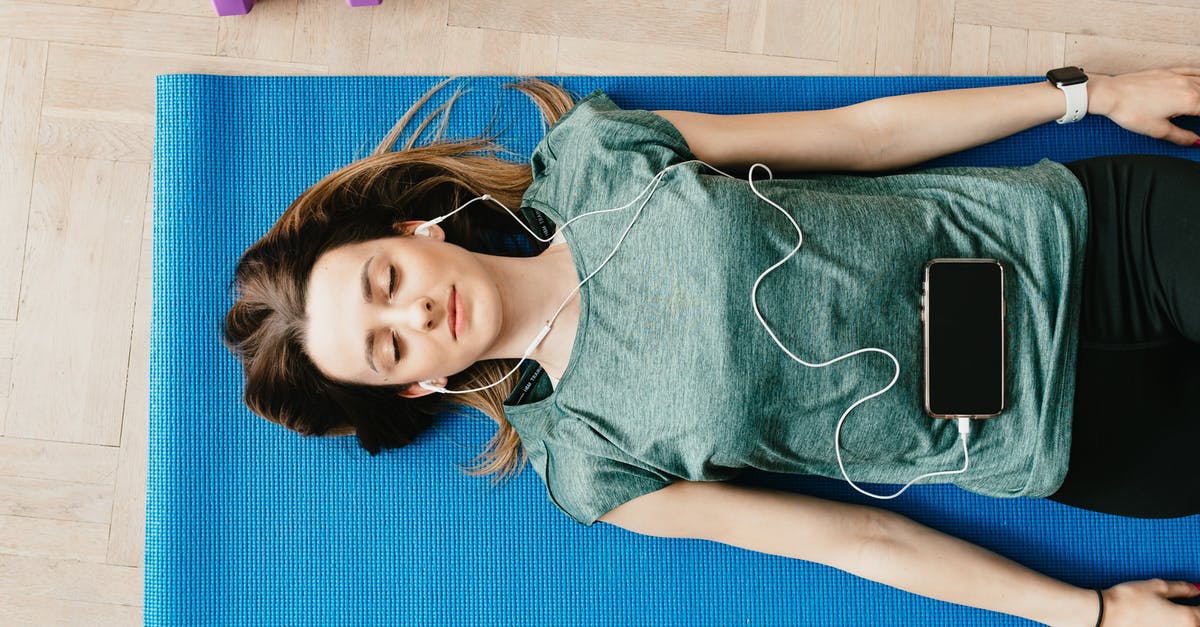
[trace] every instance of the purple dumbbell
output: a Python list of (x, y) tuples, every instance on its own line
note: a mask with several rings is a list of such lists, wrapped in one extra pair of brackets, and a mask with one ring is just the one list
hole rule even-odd
[[(212, 0), (213, 4), (218, 16), (239, 15), (247, 14), (254, 6), (255, 0)], [(352, 7), (380, 5), (381, 0), (347, 0), (348, 5)]]
[(211, 0), (218, 16), (239, 15), (243, 15), (248, 13), (254, 5), (255, 0)]

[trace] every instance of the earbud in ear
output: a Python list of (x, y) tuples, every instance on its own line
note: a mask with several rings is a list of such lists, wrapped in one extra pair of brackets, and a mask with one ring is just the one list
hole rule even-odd
[(420, 381), (418, 384), (420, 387), (429, 391), (434, 392), (445, 393), (449, 391), (441, 387), (435, 385), (430, 381)]
[(416, 235), (429, 237), (430, 235), (429, 229), (432, 223), (426, 222), (419, 226), (414, 231)]

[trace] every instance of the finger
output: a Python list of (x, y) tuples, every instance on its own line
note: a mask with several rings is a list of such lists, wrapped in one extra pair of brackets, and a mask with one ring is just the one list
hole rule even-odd
[(1200, 596), (1200, 590), (1193, 583), (1182, 581), (1169, 581), (1165, 591), (1166, 598), (1190, 598)]
[(1186, 147), (1191, 147), (1200, 141), (1200, 135), (1172, 124), (1168, 123), (1169, 128), (1162, 137), (1166, 141), (1176, 145), (1186, 145)]

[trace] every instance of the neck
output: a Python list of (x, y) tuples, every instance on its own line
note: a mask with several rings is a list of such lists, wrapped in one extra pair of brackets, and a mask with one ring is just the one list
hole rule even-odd
[(569, 359), (579, 315), (579, 291), (572, 292), (579, 282), (567, 246), (555, 246), (534, 257), (506, 257), (479, 254), (478, 259), (492, 274), (499, 288), (502, 304), (502, 325), (496, 341), (481, 359), (520, 358), (570, 293), (570, 300), (554, 320), (550, 331), (528, 356), (551, 371), (561, 373)]

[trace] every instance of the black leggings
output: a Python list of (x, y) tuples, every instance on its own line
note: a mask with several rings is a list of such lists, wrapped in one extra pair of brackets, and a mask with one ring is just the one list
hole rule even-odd
[(1063, 485), (1050, 499), (1083, 509), (1138, 518), (1166, 518), (1200, 514), (1200, 466), (1196, 462), (1200, 447), (1200, 163), (1178, 158), (1146, 155), (1124, 155), (1087, 159), (1065, 164), (1082, 183), (1088, 200), (1089, 228), (1083, 275), (1080, 336), (1069, 470)]

